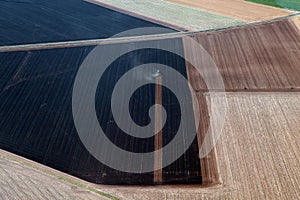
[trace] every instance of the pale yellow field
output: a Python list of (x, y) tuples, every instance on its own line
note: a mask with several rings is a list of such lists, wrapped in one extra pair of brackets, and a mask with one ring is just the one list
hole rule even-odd
[(293, 24), (294, 22), (294, 24), (298, 29), (300, 33), (300, 16), (297, 16), (290, 19), (290, 20)]
[(244, 20), (249, 22), (269, 20), (275, 18), (286, 16), (293, 12), (286, 10), (249, 2), (241, 0), (167, 0), (167, 1), (194, 8), (221, 15), (237, 19)]

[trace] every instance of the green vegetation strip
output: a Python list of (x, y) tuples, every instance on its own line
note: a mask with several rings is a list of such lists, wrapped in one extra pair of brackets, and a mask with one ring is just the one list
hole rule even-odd
[(98, 190), (94, 188), (88, 186), (84, 184), (78, 182), (74, 180), (61, 176), (58, 175), (58, 176), (54, 174), (51, 174), (57, 177), (59, 179), (67, 182), (80, 188), (85, 189), (100, 195), (113, 200), (119, 200), (118, 198), (113, 196), (109, 194)]
[(248, 22), (232, 18), (210, 13), (205, 11), (202, 11), (173, 3), (168, 2), (164, 0), (125, 0), (90, 0), (91, 2), (94, 1), (100, 3), (103, 7), (103, 5), (107, 5), (127, 11), (142, 16), (159, 21), (162, 23), (169, 23), (190, 31), (196, 31), (222, 28), (227, 27), (245, 24)]
[(85, 189), (89, 191), (105, 197), (112, 200), (118, 200), (120, 199), (116, 197), (104, 192), (98, 190), (92, 187), (86, 185), (70, 178), (60, 175), (59, 174), (52, 171), (38, 166), (33, 163), (28, 162), (24, 160), (13, 157), (9, 155), (0, 155), (0, 157), (16, 162), (20, 164), (34, 169), (40, 171), (44, 173), (55, 177), (61, 180), (78, 187), (82, 189)]
[(263, 4), (275, 7), (284, 8), (294, 10), (300, 11), (300, 0), (245, 0), (248, 1), (256, 3)]

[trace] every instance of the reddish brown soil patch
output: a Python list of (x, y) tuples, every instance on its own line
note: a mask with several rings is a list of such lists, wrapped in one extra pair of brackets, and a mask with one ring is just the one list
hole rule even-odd
[[(300, 69), (299, 65), (300, 61), (300, 37), (299, 32), (295, 26), (288, 20), (284, 20), (258, 25), (254, 25), (228, 30), (205, 33), (200, 33), (192, 36), (207, 50), (216, 64), (223, 78), (226, 89), (230, 91), (235, 90), (243, 90), (248, 89), (252, 90), (259, 89), (269, 90), (295, 89), (300, 88), (300, 78), (299, 80)], [(202, 90), (206, 88), (205, 84), (199, 75), (195, 72), (193, 68), (188, 67), (191, 75), (190, 80), (197, 90)], [(210, 77), (213, 79), (216, 77)]]

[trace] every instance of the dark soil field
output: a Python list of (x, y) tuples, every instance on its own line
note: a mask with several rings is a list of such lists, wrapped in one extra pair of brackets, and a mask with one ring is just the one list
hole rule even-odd
[[(0, 52), (0, 148), (1, 148), (92, 182), (111, 184), (155, 184), (154, 173), (142, 174), (133, 174), (120, 172), (104, 165), (95, 159), (85, 148), (81, 142), (74, 125), (72, 111), (72, 90), (76, 74), (82, 62), (95, 46), (83, 46), (75, 48), (65, 47), (49, 49), (22, 50), (22, 46), (18, 51)], [(50, 1), (24, 0), (8, 1), (0, 1), (0, 45), (5, 46), (13, 45), (46, 43), (108, 38), (120, 32), (136, 28), (151, 27), (163, 27), (159, 25), (80, 0)], [(185, 62), (170, 53), (150, 50), (134, 51), (117, 59), (107, 70), (99, 83), (96, 98), (96, 108), (99, 122), (109, 139), (117, 146), (132, 152), (150, 152), (155, 150), (154, 137), (147, 139), (139, 139), (128, 135), (119, 129), (111, 114), (110, 103), (113, 87), (124, 73), (136, 66), (145, 63), (160, 63), (172, 66), (186, 77)], [(201, 183), (201, 175), (196, 138), (194, 143), (182, 157), (162, 171), (160, 183), (188, 183), (192, 182)], [(136, 91), (131, 99), (129, 107), (132, 119), (139, 125), (147, 125), (149, 121), (148, 110), (155, 102), (155, 85), (147, 85)], [(180, 108), (174, 95), (167, 88), (162, 88), (162, 103), (166, 110), (169, 117), (162, 132), (164, 136), (161, 142), (163, 146), (169, 143), (176, 133), (180, 123)], [(182, 41), (179, 39), (169, 40), (169, 44), (183, 50)], [(174, 32), (171, 28), (157, 33)], [(114, 156), (107, 149), (107, 156)], [(185, 90), (188, 86), (180, 86)], [(192, 103), (187, 97), (187, 102)]]
[[(108, 38), (120, 32), (135, 28), (148, 27), (160, 27), (159, 25), (140, 19), (133, 17), (83, 1), (84, 0), (66, 0), (62, 1), (56, 0), (47, 1), (43, 0), (8, 0), (4, 1), (0, 1), (0, 45), (6, 45), (27, 44), (38, 43), (57, 42), (75, 40), (97, 39)], [(170, 28), (168, 32), (174, 32)]]
[[(81, 142), (74, 125), (72, 113), (72, 90), (76, 73), (80, 65), (89, 52), (94, 48), (92, 45), (85, 47), (27, 51), (0, 53), (1, 72), (0, 83), (0, 148), (1, 148), (92, 182), (111, 184), (154, 184), (153, 173), (143, 174), (133, 174), (120, 172), (103, 165), (90, 155)], [(126, 150), (134, 152), (147, 152), (154, 151), (154, 137), (143, 139), (134, 138), (121, 131), (116, 124), (111, 113), (110, 106), (111, 95), (115, 84), (124, 73), (136, 66), (146, 63), (159, 63), (171, 66), (186, 77), (185, 61), (172, 53), (159, 50), (144, 49), (131, 52), (119, 58), (106, 70), (99, 83), (96, 98), (96, 109), (99, 123), (110, 140), (116, 145)], [(198, 157), (198, 150), (196, 138), (193, 144), (181, 158), (169, 166), (163, 169), (162, 178), (162, 183), (201, 183), (200, 161)], [(155, 102), (155, 85), (146, 85), (137, 90), (131, 98), (129, 109), (133, 120), (140, 125), (147, 125), (149, 121), (148, 110)], [(162, 87), (162, 104), (167, 111), (168, 119), (162, 131), (163, 136), (162, 144), (166, 145), (176, 134), (180, 121), (180, 107), (176, 98), (168, 89)], [(170, 39), (167, 44), (181, 48), (183, 52), (181, 39)], [(186, 132), (192, 131), (193, 125), (193, 119), (186, 128)], [(182, 90), (188, 90), (188, 86), (180, 85)], [(186, 103), (192, 105), (191, 101), (187, 96)], [(113, 156), (112, 152), (108, 149), (107, 156)]]

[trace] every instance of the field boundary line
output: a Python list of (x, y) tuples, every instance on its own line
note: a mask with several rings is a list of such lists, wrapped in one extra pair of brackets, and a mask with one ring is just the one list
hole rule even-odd
[(181, 38), (182, 34), (180, 32), (177, 32), (173, 33), (161, 34), (157, 34), (142, 36), (134, 36), (126, 37), (112, 38), (102, 39), (80, 40), (71, 41), (59, 42), (40, 43), (32, 44), (16, 45), (4, 46), (0, 46), (0, 52), (22, 51), (23, 50), (35, 50), (48, 49), (59, 48), (76, 47), (89, 46), (104, 45), (113, 44), (126, 43), (144, 41), (150, 41), (164, 39), (170, 39)]
[(270, 23), (287, 19), (291, 19), (293, 17), (300, 16), (300, 12), (293, 14), (287, 16), (259, 22), (255, 22), (246, 24), (222, 28), (205, 30), (198, 31), (182, 32), (169, 33), (157, 34), (138, 36), (122, 37), (112, 38), (100, 39), (78, 40), (72, 41), (56, 42), (42, 43), (30, 44), (14, 45), (0, 46), (0, 52), (11, 52), (18, 51), (35, 50), (52, 49), (61, 48), (78, 47), (89, 46), (93, 46), (111, 44), (125, 43), (145, 41), (149, 41), (165, 39), (172, 39), (181, 38), (184, 36), (191, 36), (200, 33), (205, 33), (229, 30), (241, 28), (245, 28), (257, 25), (267, 24)]

